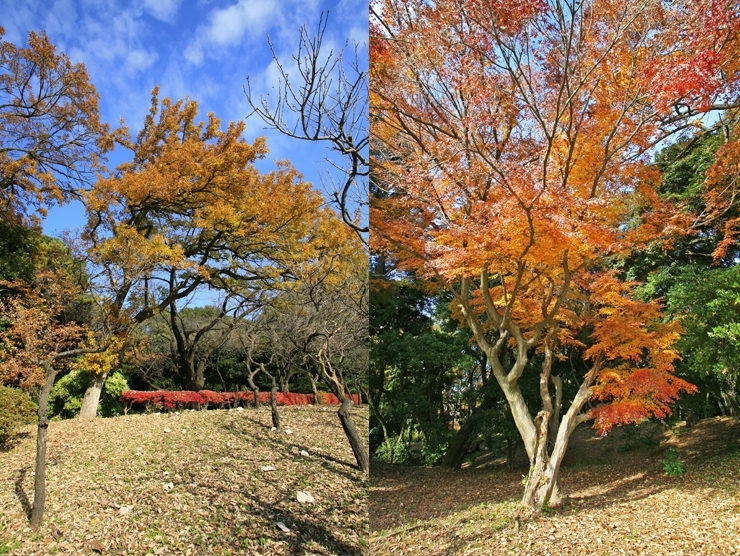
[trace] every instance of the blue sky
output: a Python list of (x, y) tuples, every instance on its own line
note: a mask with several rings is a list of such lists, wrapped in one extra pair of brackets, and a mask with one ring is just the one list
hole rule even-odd
[[(341, 49), (347, 39), (363, 44), (366, 56), (367, 30), (367, 0), (37, 0), (33, 1), (0, 0), (0, 24), (7, 32), (3, 39), (24, 46), (29, 31), (46, 31), (52, 43), (74, 62), (83, 62), (99, 94), (102, 119), (115, 127), (121, 117), (135, 135), (149, 109), (152, 87), (160, 85), (160, 99), (168, 96), (174, 100), (188, 97), (198, 102), (201, 116), (212, 110), (225, 126), (228, 121), (244, 120), (251, 111), (243, 90), (249, 74), (253, 92), (264, 95), (277, 92), (277, 70), (267, 40), (269, 35), (280, 59), (290, 68), (293, 64), (291, 56), (297, 52), (300, 26), (307, 24), (309, 31), (316, 30), (322, 10), (330, 10), (329, 23), (324, 39), (325, 47)], [(273, 167), (273, 160), (286, 158), (320, 189), (319, 172), (327, 167), (325, 147), (290, 139), (266, 130), (262, 121), (254, 116), (247, 119), (246, 139), (250, 141), (258, 135), (267, 135), (270, 154), (262, 166), (266, 169)], [(84, 212), (79, 204), (51, 210), (44, 224), (45, 233), (58, 236), (63, 230), (79, 228), (84, 222)], [(115, 152), (108, 166), (112, 167), (122, 161)]]

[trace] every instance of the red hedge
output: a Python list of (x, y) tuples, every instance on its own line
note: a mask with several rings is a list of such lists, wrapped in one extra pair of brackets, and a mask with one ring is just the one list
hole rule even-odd
[[(245, 404), (254, 402), (254, 394), (250, 391), (220, 393), (208, 390), (192, 391), (137, 391), (129, 390), (123, 392), (119, 399), (124, 404), (125, 412), (134, 404), (144, 404), (147, 408), (149, 404), (170, 410), (176, 407), (181, 407), (189, 404), (207, 408), (209, 405), (223, 407), (236, 407), (240, 401)], [(314, 394), (289, 393), (277, 392), (276, 401), (278, 405), (308, 405), (314, 403)], [(339, 401), (333, 393), (319, 392), (321, 403), (327, 405), (338, 405)], [(266, 404), (270, 403), (270, 392), (259, 392), (260, 403)], [(347, 394), (355, 404), (359, 406), (360, 400), (358, 394)]]

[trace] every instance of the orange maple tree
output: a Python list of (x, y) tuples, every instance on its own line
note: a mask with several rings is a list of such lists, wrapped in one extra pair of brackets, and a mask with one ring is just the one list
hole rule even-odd
[[(472, 331), (506, 397), (532, 465), (522, 503), (535, 510), (559, 500), (558, 472), (571, 433), (579, 423), (592, 419), (603, 434), (613, 426), (668, 415), (671, 401), (696, 388), (672, 374), (680, 325), (663, 321), (660, 304), (635, 300), (634, 284), (624, 283), (608, 265), (654, 237), (683, 233), (692, 220), (660, 200), (655, 190), (661, 176), (650, 164), (651, 149), (676, 131), (705, 125), (698, 118), (707, 113), (729, 114), (737, 102), (739, 16), (735, 4), (711, 0), (696, 2), (610, 1), (379, 0), (371, 4), (371, 115), (376, 182), (385, 191), (372, 202), (373, 249), (393, 252), (405, 268), (452, 291), (453, 309)], [(560, 412), (558, 381), (551, 377), (552, 361), (573, 347), (579, 349), (590, 366), (567, 410)], [(534, 356), (542, 360), (540, 378), (541, 410), (527, 407), (518, 383)], [(644, 223), (634, 229), (627, 222), (636, 205), (643, 209)], [(585, 411), (588, 400), (597, 404)]]

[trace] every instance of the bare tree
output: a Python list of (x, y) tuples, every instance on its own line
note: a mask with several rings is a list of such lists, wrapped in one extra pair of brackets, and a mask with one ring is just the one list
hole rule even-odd
[[(322, 12), (316, 34), (311, 37), (305, 25), (301, 27), (298, 53), (292, 57), (297, 66), (298, 80), (291, 82), (290, 73), (277, 54), (269, 36), (268, 41), (280, 74), (277, 99), (272, 101), (268, 96), (254, 97), (248, 76), (245, 94), (254, 112), (271, 128), (291, 138), (327, 144), (328, 151), (326, 159), (330, 168), (322, 178), (329, 192), (331, 201), (340, 211), (343, 221), (359, 234), (366, 245), (369, 228), (367, 217), (369, 178), (368, 71), (362, 67), (360, 52), (367, 46), (347, 41), (341, 51), (330, 50), (325, 56), (322, 49), (329, 12)], [(344, 56), (348, 49), (352, 52), (352, 59), (347, 61)], [(340, 156), (331, 157), (329, 152)]]

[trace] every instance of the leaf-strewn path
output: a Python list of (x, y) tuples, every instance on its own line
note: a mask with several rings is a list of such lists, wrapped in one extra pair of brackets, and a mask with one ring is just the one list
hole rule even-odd
[[(535, 518), (526, 514), (517, 506), (523, 489), (521, 481), (526, 468), (508, 472), (496, 465), (486, 469), (467, 469), (457, 472), (429, 468), (375, 465), (371, 468), (370, 544), (373, 554), (466, 555), (530, 555), (534, 556), (601, 555), (740, 555), (740, 420), (721, 418), (700, 422), (694, 429), (679, 429), (679, 435), (653, 428), (649, 437), (632, 441), (632, 449), (624, 450), (628, 440), (618, 433), (607, 438), (594, 437), (590, 429), (583, 428), (574, 434), (573, 444), (562, 471), (561, 484), (570, 497), (564, 507)], [(666, 477), (661, 463), (666, 447), (676, 447), (687, 471), (683, 477)]]
[[(354, 460), (336, 414), (336, 407), (281, 407), (281, 431), (271, 431), (269, 407), (236, 411), (209, 411), (127, 416), (110, 419), (55, 421), (49, 427), (49, 459), (45, 521), (37, 535), (30, 531), (24, 509), (33, 498), (34, 432), (0, 455), (0, 552), (19, 555), (74, 554), (184, 555), (365, 554), (368, 548), (367, 481), (353, 465)], [(354, 409), (355, 420), (360, 431), (367, 431), (367, 408)], [(313, 496), (314, 504), (300, 504), (295, 492), (304, 490)], [(275, 523), (283, 522), (290, 531), (280, 531)]]

